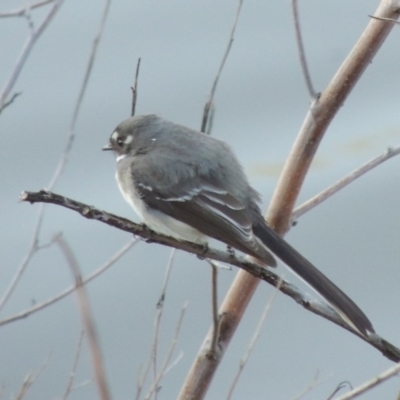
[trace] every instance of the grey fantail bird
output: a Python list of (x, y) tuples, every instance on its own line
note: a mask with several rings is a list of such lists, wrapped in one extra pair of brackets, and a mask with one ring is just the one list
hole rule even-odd
[(364, 335), (374, 330), (370, 321), (357, 305), (331, 281), (268, 226), (264, 219), (258, 206), (260, 196), (249, 184), (248, 180), (240, 164), (230, 148), (225, 142), (154, 115), (133, 116), (119, 124), (111, 135), (109, 144), (103, 150), (114, 150), (117, 157), (117, 183), (124, 197), (149, 228), (159, 233), (200, 244), (206, 244), (208, 237), (216, 239), (259, 260), (266, 265), (275, 266), (276, 262), (272, 254), (278, 257), (293, 271), (329, 302), (350, 325)]

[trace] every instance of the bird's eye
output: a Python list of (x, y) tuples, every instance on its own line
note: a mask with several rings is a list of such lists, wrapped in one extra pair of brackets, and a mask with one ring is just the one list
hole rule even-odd
[(123, 138), (118, 138), (117, 141), (116, 140), (118, 146), (121, 147), (123, 146), (124, 142), (122, 139)]

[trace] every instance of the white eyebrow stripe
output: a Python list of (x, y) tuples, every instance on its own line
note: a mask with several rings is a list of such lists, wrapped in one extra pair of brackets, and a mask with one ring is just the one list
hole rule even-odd
[(115, 140), (117, 139), (118, 135), (119, 135), (117, 131), (114, 131), (112, 135), (111, 136), (112, 139)]

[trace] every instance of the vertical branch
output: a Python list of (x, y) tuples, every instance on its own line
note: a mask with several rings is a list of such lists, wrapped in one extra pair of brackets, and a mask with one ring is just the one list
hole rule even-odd
[(151, 353), (149, 360), (142, 376), (138, 381), (137, 390), (135, 398), (137, 400), (139, 400), (146, 380), (151, 367), (153, 365), (153, 380), (155, 381), (157, 377), (157, 356), (159, 336), (159, 331), (165, 298), (168, 284), (173, 264), (174, 259), (176, 254), (176, 249), (173, 249), (170, 254), (166, 270), (163, 284), (160, 297), (157, 303), (156, 309), (156, 313), (154, 323), (154, 333), (152, 346)]
[[(393, 27), (392, 23), (371, 19), (363, 33), (315, 105), (307, 114), (290, 154), (284, 166), (278, 186), (270, 205), (267, 217), (268, 221), (272, 227), (276, 227), (278, 233), (282, 234), (286, 232), (290, 224), (290, 214), (293, 208), (302, 184), (321, 140), (330, 123), (357, 82), (378, 51)], [(392, 1), (382, 0), (376, 12), (376, 16), (380, 17), (399, 18), (399, 5), (395, 6)]]
[(150, 389), (149, 393), (146, 395), (145, 400), (149, 400), (152, 395), (157, 393), (159, 389), (159, 384), (161, 380), (166, 374), (176, 363), (176, 362), (180, 360), (180, 356), (175, 362), (171, 364), (171, 359), (176, 347), (183, 320), (188, 304), (189, 303), (185, 302), (182, 307), (180, 315), (175, 329), (175, 333), (172, 339), (167, 355), (163, 364), (159, 372), (155, 378)]
[(201, 127), (201, 132), (205, 133), (206, 131), (210, 131), (210, 124), (212, 117), (214, 107), (213, 100), (222, 71), (228, 56), (234, 40), (234, 35), (238, 21), (243, 1), (244, 0), (239, 0), (239, 2), (234, 22), (232, 28), (227, 47), (224, 54), (218, 71), (211, 89), (210, 95), (208, 100), (204, 107), (203, 115)]
[(84, 330), (81, 330), (76, 350), (72, 368), (70, 375), (65, 392), (63, 396), (63, 400), (66, 400), (69, 395), (70, 391), (71, 392), (78, 365), (80, 355), (83, 341), (84, 334)]
[(292, 8), (294, 21), (296, 41), (299, 54), (300, 62), (303, 74), (310, 97), (314, 100), (317, 99), (318, 95), (315, 91), (313, 87), (305, 54), (301, 31), (299, 15), (298, 10), (298, 0), (292, 0)]
[(111, 4), (111, 0), (106, 0), (106, 3), (102, 17), (99, 29), (93, 41), (92, 49), (90, 54), (83, 81), (80, 89), (71, 120), (69, 132), (67, 136), (67, 141), (62, 156), (47, 188), (48, 190), (52, 190), (59, 178), (63, 172), (76, 135), (75, 134), (75, 128), (84, 95), (86, 92), (87, 86), (89, 81), (96, 56), (101, 37), (103, 33), (109, 10)]
[(132, 118), (135, 114), (135, 113), (137, 98), (137, 90), (138, 78), (140, 66), (141, 58), (139, 58), (137, 64), (135, 76), (134, 86), (132, 88), (131, 86), (132, 92), (132, 99), (131, 114)]
[[(321, 140), (329, 124), (376, 53), (393, 27), (392, 23), (372, 19), (368, 24), (364, 32), (318, 101), (308, 113), (286, 162), (266, 216), (269, 224), (278, 234), (282, 235), (287, 231), (290, 224), (290, 216), (309, 167)], [(222, 350), (226, 350), (260, 281), (244, 271), (239, 271), (226, 296), (219, 313), (224, 314), (224, 318), (221, 322), (221, 334), (220, 341)], [(178, 400), (203, 399), (219, 364), (222, 359), (223, 352), (218, 360), (210, 360), (205, 357), (205, 352), (212, 333), (212, 328), (208, 333), (188, 374), (179, 395)], [(399, 18), (399, 1), (382, 0), (374, 16), (395, 19)]]
[(62, 235), (58, 235), (55, 239), (55, 243), (59, 246), (66, 259), (74, 278), (77, 291), (77, 297), (83, 325), (86, 332), (92, 361), (92, 365), (99, 394), (100, 400), (109, 400), (111, 399), (107, 383), (105, 370), (97, 334), (89, 302), (82, 278), (81, 271), (77, 260), (72, 250), (67, 242)]

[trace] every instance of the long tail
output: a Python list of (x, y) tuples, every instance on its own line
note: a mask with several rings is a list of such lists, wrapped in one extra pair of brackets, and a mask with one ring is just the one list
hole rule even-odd
[(329, 302), (339, 313), (344, 319), (356, 328), (361, 333), (365, 336), (368, 332), (375, 332), (371, 322), (359, 307), (342, 291), (314, 266), (283, 239), (272, 230), (264, 221), (261, 221), (253, 226), (253, 232), (265, 245), (272, 252), (299, 276)]

